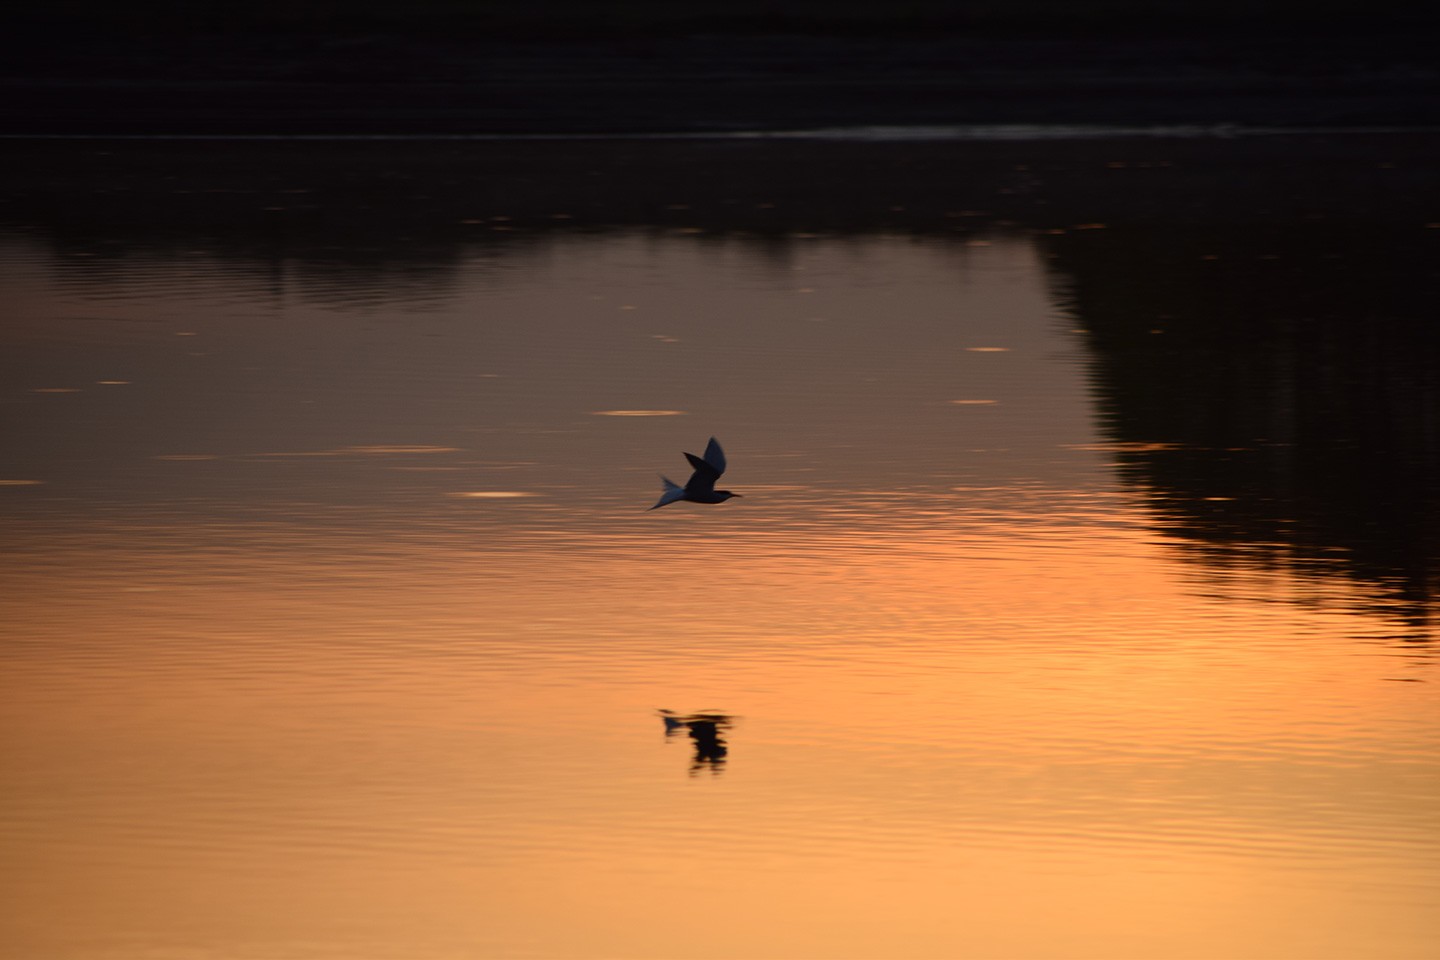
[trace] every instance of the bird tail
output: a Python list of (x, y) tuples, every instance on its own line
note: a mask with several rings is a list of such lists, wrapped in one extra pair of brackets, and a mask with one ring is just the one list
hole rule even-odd
[(683, 498), (684, 492), (684, 488), (676, 484), (672, 481), (662, 475), (660, 478), (664, 487), (663, 492), (659, 500), (651, 509), (656, 509)]

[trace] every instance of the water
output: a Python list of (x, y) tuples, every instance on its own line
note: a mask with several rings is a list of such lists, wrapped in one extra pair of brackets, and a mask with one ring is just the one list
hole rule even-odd
[[(1417, 190), (1428, 139), (1308, 143), (1303, 176), (1285, 147), (1123, 142), (1077, 146), (818, 145), (525, 145), (247, 145), (241, 158), (198, 145), (35, 146), (12, 174), (4, 208), (4, 613), (4, 956), (33, 958), (872, 957), (1430, 957), (1440, 930), (1440, 704), (1435, 695), (1436, 449), (1433, 194)], [(736, 501), (645, 510), (712, 433), (726, 445)]]

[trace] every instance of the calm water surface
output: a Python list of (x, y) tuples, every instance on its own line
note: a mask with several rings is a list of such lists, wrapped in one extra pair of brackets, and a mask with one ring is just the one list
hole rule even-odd
[[(2, 955), (17, 958), (489, 958), (1432, 957), (1440, 931), (1440, 720), (1433, 627), (1435, 421), (1426, 350), (1372, 348), (1410, 335), (1419, 273), (1389, 259), (1388, 296), (1353, 309), (1324, 286), (1336, 260), (1375, 251), (1375, 237), (1207, 225), (1161, 231), (1115, 223), (1022, 223), (974, 213), (960, 232), (662, 227), (515, 229), (494, 208), (451, 211), (475, 231), (440, 241), (409, 222), (288, 241), (213, 224), (153, 232), (17, 217), (3, 237), (4, 589)], [(645, 510), (712, 433), (726, 445), (736, 501)], [(1270, 316), (1294, 313), (1338, 320), (1315, 335), (1223, 331), (1247, 305)], [(718, 741), (663, 719), (710, 714)]]

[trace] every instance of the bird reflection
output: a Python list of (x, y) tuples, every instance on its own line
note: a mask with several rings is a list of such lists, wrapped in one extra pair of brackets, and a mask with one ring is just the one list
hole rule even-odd
[(680, 715), (662, 708), (658, 713), (664, 724), (666, 740), (678, 737), (682, 731), (687, 733), (692, 743), (694, 751), (689, 772), (693, 776), (706, 769), (713, 775), (718, 775), (723, 769), (728, 753), (728, 746), (721, 734), (730, 728), (734, 719), (729, 715), (708, 712), (689, 715)]

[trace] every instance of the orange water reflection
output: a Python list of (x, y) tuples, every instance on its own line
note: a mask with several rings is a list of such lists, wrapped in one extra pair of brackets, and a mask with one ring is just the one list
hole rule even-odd
[[(907, 536), (752, 533), (735, 517), (699, 517), (689, 528), (715, 546), (708, 558), (674, 552), (668, 532), (621, 544), (494, 552), (459, 543), (333, 542), (313, 530), (306, 549), (255, 535), (203, 560), (133, 533), (6, 572), (25, 595), (23, 645), (9, 663), (6, 918), (16, 956), (161, 955), (195, 948), (245, 955), (321, 954), (555, 956), (1157, 955), (1420, 956), (1434, 929), (1425, 905), (1436, 891), (1434, 699), (1428, 684), (1396, 684), (1407, 664), (1352, 643), (1364, 625), (1345, 615), (1297, 615), (1293, 606), (1245, 608), (1195, 598), (1160, 561), (1164, 548), (1107, 509), (1059, 523), (1033, 518), (1025, 536), (975, 517)], [(742, 718), (730, 733), (723, 779), (690, 782), (653, 727), (656, 703), (715, 704)], [(694, 934), (696, 901), (727, 922)]]

